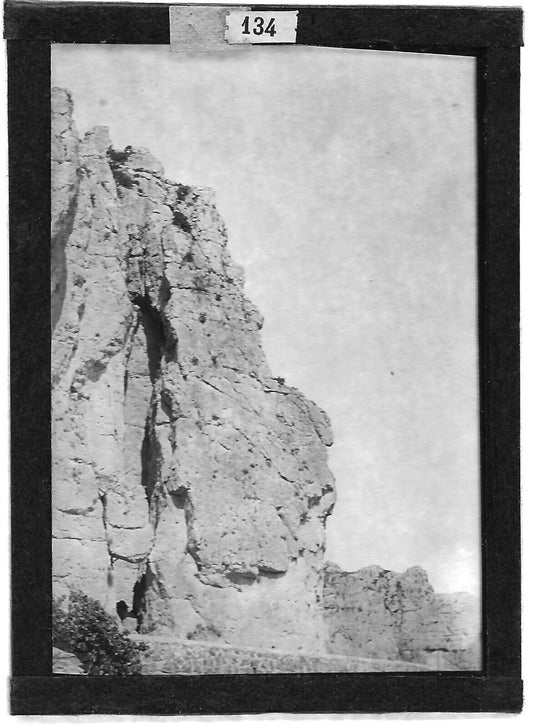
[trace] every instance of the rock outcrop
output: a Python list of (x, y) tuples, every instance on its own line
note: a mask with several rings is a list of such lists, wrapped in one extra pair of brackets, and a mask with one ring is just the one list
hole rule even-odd
[(461, 593), (447, 595), (434, 593), (425, 571), (419, 567), (413, 567), (400, 574), (373, 566), (353, 572), (345, 572), (328, 562), (325, 569), (324, 596), (324, 609), (329, 633), (328, 646), (331, 653), (381, 659), (402, 660), (424, 664), (433, 669), (442, 670), (481, 670), (480, 639), (480, 615), (478, 602), (471, 594)]
[(325, 521), (334, 503), (334, 480), (327, 466), (327, 448), (333, 442), (327, 415), (295, 389), (271, 375), (260, 344), (261, 315), (243, 294), (243, 274), (228, 253), (225, 227), (214, 205), (213, 192), (168, 181), (159, 162), (143, 149), (113, 150), (107, 128), (97, 126), (80, 140), (72, 119), (72, 101), (67, 91), (54, 88), (52, 143), (53, 500), (53, 568), (55, 593), (76, 586), (112, 610), (123, 600), (144, 632), (171, 633), (175, 638), (206, 639), (264, 649), (326, 651), (326, 634), (322, 606)]

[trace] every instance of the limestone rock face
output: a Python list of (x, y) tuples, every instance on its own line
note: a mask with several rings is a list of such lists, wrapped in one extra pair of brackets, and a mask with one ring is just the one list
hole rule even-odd
[(328, 418), (315, 404), (271, 374), (261, 347), (262, 316), (243, 294), (243, 272), (229, 256), (225, 227), (215, 207), (213, 192), (167, 181), (161, 164), (143, 149), (113, 150), (106, 127), (94, 128), (80, 141), (72, 119), (72, 101), (67, 91), (53, 90), (52, 169), (53, 461), (53, 569), (56, 594), (67, 586), (79, 588), (113, 611), (122, 599), (146, 632), (172, 633), (176, 638), (207, 639), (262, 648), (325, 651), (326, 634), (321, 605), (325, 521), (334, 504), (334, 480), (327, 466), (327, 447), (333, 443)]
[(478, 602), (471, 594), (461, 593), (447, 595), (435, 594), (425, 571), (419, 567), (413, 567), (402, 573), (395, 573), (374, 565), (354, 572), (345, 572), (329, 562), (325, 567), (324, 594), (324, 608), (329, 634), (328, 643), (329, 651), (333, 653), (383, 659), (402, 660), (426, 664), (434, 670), (481, 670), (481, 657), (479, 652), (480, 632), (480, 619)]

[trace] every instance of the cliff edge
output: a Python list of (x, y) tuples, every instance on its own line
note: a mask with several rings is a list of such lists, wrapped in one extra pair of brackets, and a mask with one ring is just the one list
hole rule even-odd
[[(51, 226), (53, 591), (56, 597), (75, 587), (98, 601), (151, 648), (146, 669), (162, 673), (220, 671), (291, 671), (480, 670), (479, 617), (476, 600), (467, 594), (435, 595), (424, 571), (416, 566), (400, 575), (374, 566), (352, 573), (324, 563), (325, 523), (335, 503), (334, 479), (326, 462), (332, 435), (327, 414), (269, 370), (261, 345), (262, 316), (243, 293), (243, 271), (231, 260), (224, 223), (216, 209), (213, 192), (168, 180), (160, 163), (144, 148), (114, 149), (106, 127), (97, 127), (78, 138), (70, 93), (57, 87), (52, 93), (52, 217)], [(75, 670), (69, 656), (57, 652), (58, 671)]]
[(114, 150), (105, 127), (92, 128), (80, 141), (72, 117), (73, 102), (67, 90), (53, 89), (52, 142), (53, 502), (53, 576), (56, 595), (73, 586), (100, 600), (112, 613), (120, 603), (142, 632), (171, 633), (175, 638), (206, 639), (264, 649), (326, 651), (326, 631), (321, 609), (325, 521), (334, 504), (334, 479), (327, 466), (327, 449), (333, 442), (326, 414), (295, 389), (272, 376), (261, 348), (262, 316), (243, 294), (243, 273), (229, 255), (225, 228), (215, 206), (212, 192), (166, 180), (162, 166), (144, 149)]

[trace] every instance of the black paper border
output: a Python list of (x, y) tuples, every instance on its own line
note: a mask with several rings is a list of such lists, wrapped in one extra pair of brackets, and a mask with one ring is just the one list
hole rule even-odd
[(49, 269), (50, 169), (50, 42), (169, 43), (168, 5), (35, 3), (9, 2), (5, 5), (5, 35), (8, 39), (8, 80), (11, 348), (12, 655), (11, 704), (12, 713), (47, 715), (100, 713), (154, 715), (191, 714), (385, 712), (519, 712), (522, 701), (520, 670), (519, 330), (519, 51), (523, 13), (519, 8), (347, 7), (299, 7), (298, 44), (464, 54), (478, 57), (478, 240), (482, 495), (484, 663), (483, 673), (236, 675), (102, 678), (51, 675), (50, 361)]

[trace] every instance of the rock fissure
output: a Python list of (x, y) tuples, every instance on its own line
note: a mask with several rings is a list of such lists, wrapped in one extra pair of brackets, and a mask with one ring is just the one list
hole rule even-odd
[(76, 180), (68, 190), (62, 192), (70, 197), (66, 211), (59, 214), (52, 229), (51, 238), (51, 326), (53, 331), (60, 317), (66, 292), (67, 282), (67, 264), (65, 248), (72, 232), (76, 215), (78, 203), (78, 181), (76, 176)]

